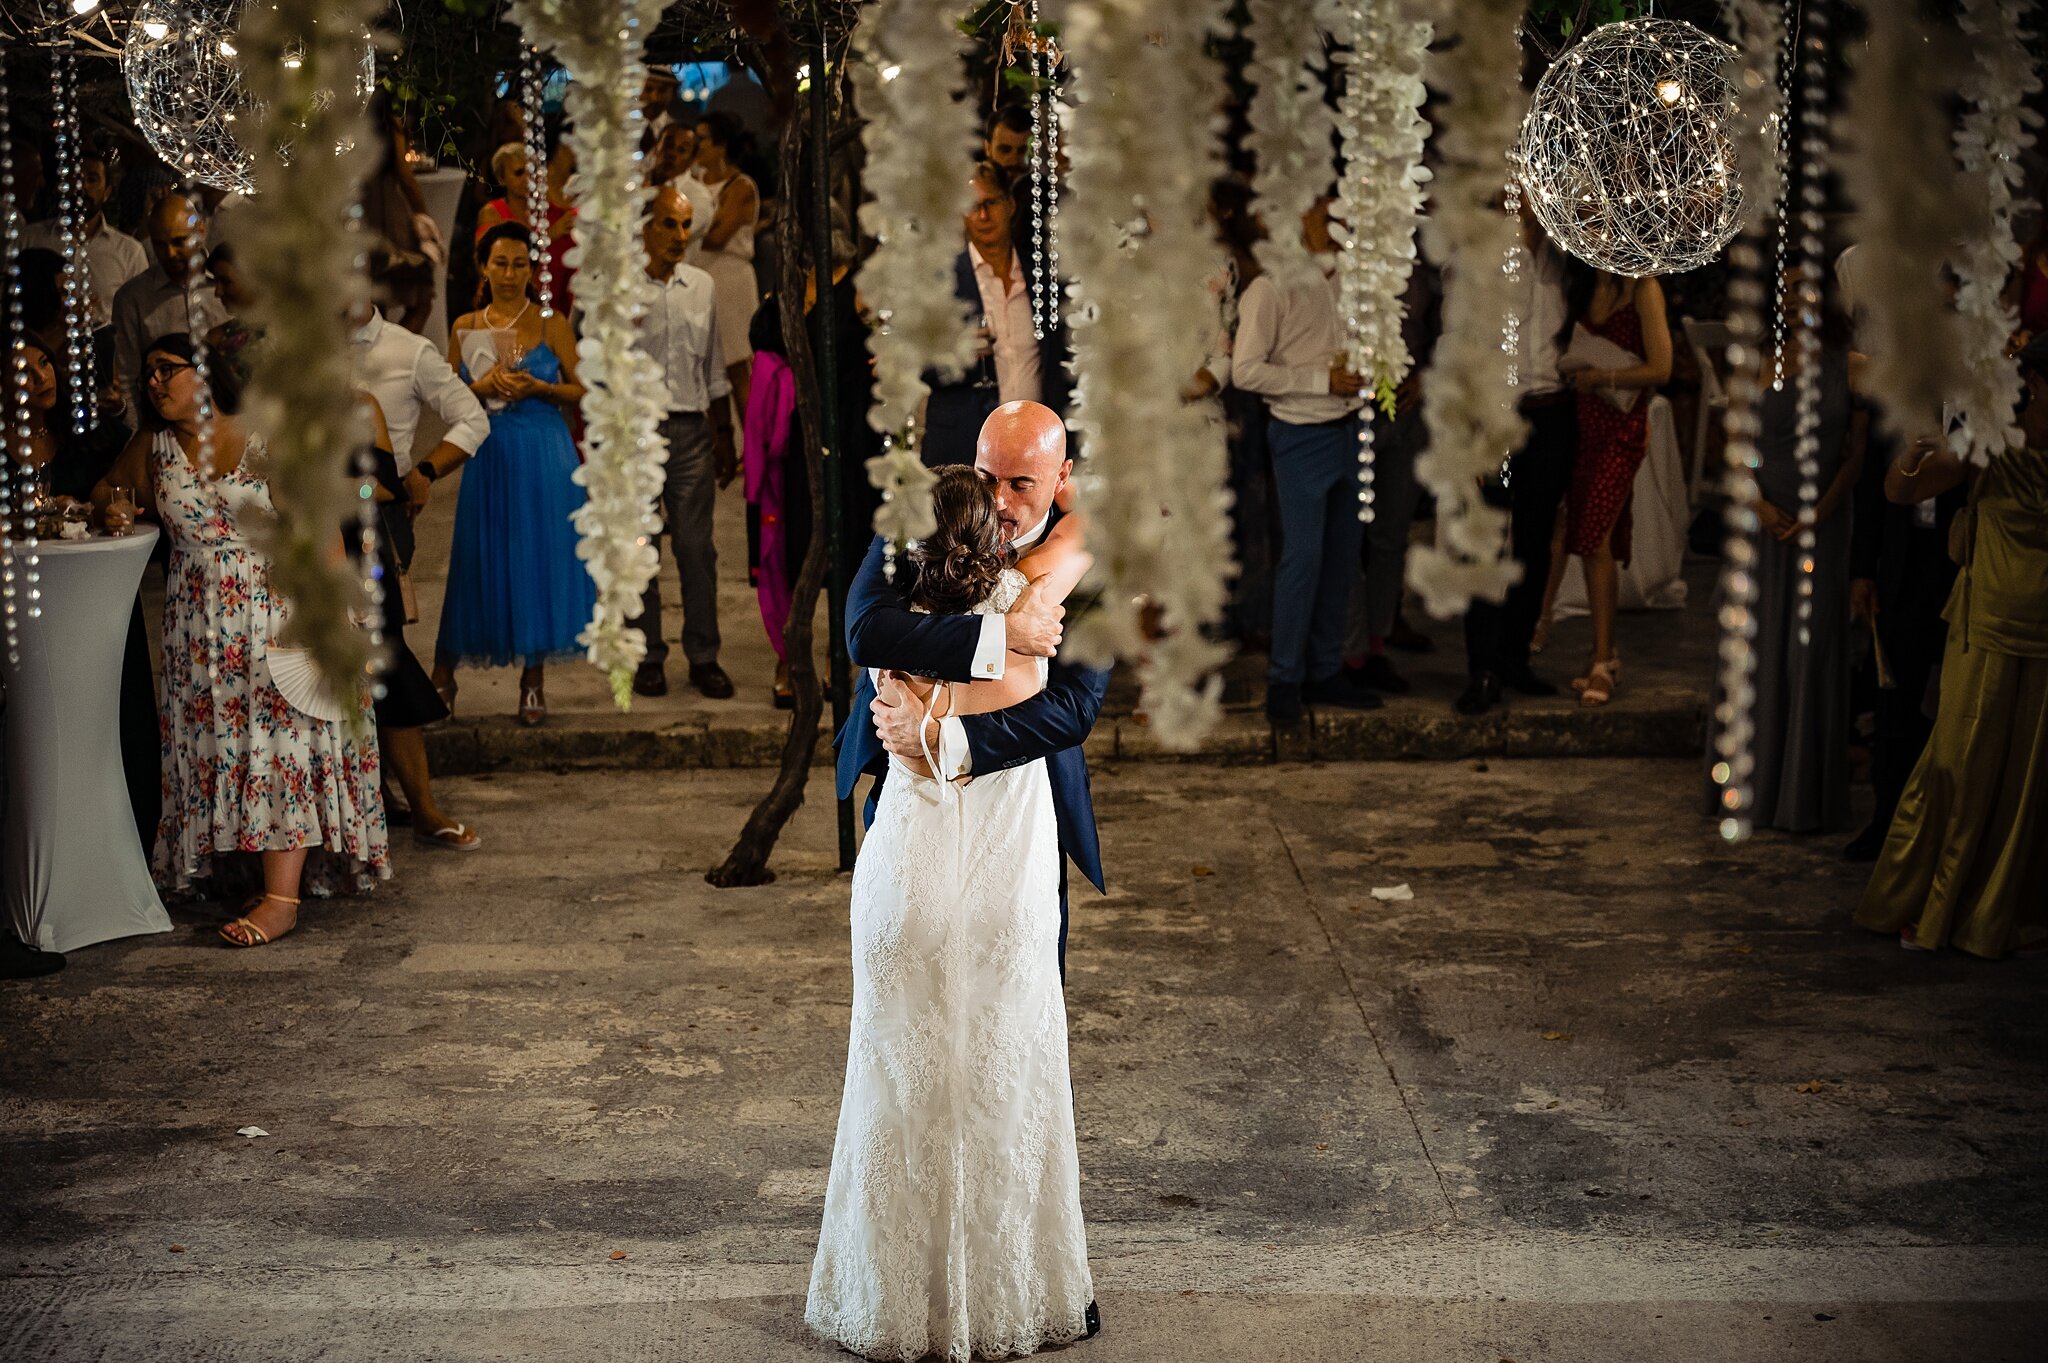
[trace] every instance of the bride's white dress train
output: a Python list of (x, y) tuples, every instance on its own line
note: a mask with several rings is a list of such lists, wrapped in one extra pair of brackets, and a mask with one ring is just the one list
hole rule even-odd
[[(847, 1073), (805, 1319), (821, 1335), (874, 1359), (1010, 1357), (1083, 1337), (1093, 1295), (1080, 1203), (1065, 1012), (1057, 964), (1059, 837), (1043, 760), (950, 786), (915, 776), (894, 759), (854, 874), (851, 916), (854, 982)], [(1006, 609), (1025, 584), (1011, 571), (980, 614)]]

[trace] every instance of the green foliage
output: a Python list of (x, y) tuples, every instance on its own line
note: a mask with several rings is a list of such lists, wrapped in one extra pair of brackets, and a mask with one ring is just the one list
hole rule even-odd
[(1531, 27), (1554, 32), (1563, 38), (1576, 37), (1582, 9), (1586, 10), (1584, 22), (1588, 28), (1641, 16), (1646, 7), (1644, 0), (1591, 0), (1590, 5), (1581, 0), (1529, 0), (1528, 10)]

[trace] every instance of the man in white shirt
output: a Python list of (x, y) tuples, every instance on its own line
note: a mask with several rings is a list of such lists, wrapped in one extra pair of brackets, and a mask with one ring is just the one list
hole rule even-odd
[[(684, 261), (694, 219), (690, 204), (673, 184), (657, 189), (643, 231), (647, 273), (657, 293), (641, 323), (640, 346), (661, 368), (669, 413), (660, 426), (668, 448), (661, 504), (682, 587), (684, 623), (681, 639), (692, 685), (708, 699), (725, 699), (734, 695), (734, 684), (718, 663), (716, 555), (713, 530), (716, 488), (730, 481), (736, 469), (729, 398), (732, 389), (717, 345), (715, 285), (709, 273)], [(635, 693), (655, 697), (666, 693), (665, 663), (669, 648), (662, 634), (659, 569), (644, 593), (638, 625), (646, 636), (647, 653), (634, 678)]]
[(982, 425), (1000, 405), (1019, 401), (1040, 403), (1063, 417), (1066, 401), (1064, 330), (1055, 326), (1042, 339), (1035, 334), (1030, 267), (1015, 249), (1012, 233), (1014, 212), (1007, 174), (992, 162), (982, 161), (972, 170), (970, 208), (964, 219), (965, 247), (956, 262), (956, 295), (969, 304), (985, 335), (981, 358), (955, 381), (939, 382), (927, 375), (933, 389), (926, 408), (922, 456), (926, 464), (973, 463)]
[[(110, 169), (105, 152), (88, 151), (80, 157), (79, 199), (86, 216), (81, 228), (85, 249), (85, 269), (95, 329), (111, 324), (113, 298), (122, 286), (147, 270), (150, 261), (140, 241), (109, 226), (102, 211), (111, 193)], [(53, 218), (30, 224), (23, 235), (23, 248), (44, 248), (62, 253), (64, 246), (60, 220)]]
[(157, 265), (127, 282), (113, 297), (114, 381), (131, 425), (139, 425), (138, 391), (140, 363), (147, 346), (168, 333), (196, 333), (201, 336), (226, 320), (226, 313), (202, 269), (194, 279), (195, 261), (205, 247), (206, 224), (193, 201), (181, 194), (171, 194), (158, 202), (147, 223)]
[(1529, 436), (1507, 464), (1506, 481), (1488, 478), (1482, 488), (1488, 503), (1510, 510), (1512, 556), (1522, 565), (1522, 577), (1498, 604), (1475, 597), (1468, 608), (1464, 625), (1469, 685), (1453, 704), (1461, 714), (1481, 715), (1500, 701), (1504, 687), (1529, 696), (1554, 696), (1558, 688), (1534, 675), (1530, 665), (1530, 646), (1550, 568), (1553, 532), (1559, 507), (1569, 487), (1577, 440), (1576, 399), (1558, 373), (1559, 348), (1569, 319), (1566, 264), (1524, 204), (1521, 223), (1525, 250), (1516, 305), (1520, 350), (1517, 360), (1521, 411), (1530, 424)]
[(1268, 435), (1283, 542), (1275, 568), (1267, 710), (1272, 723), (1285, 727), (1300, 722), (1303, 702), (1369, 710), (1381, 704), (1377, 695), (1346, 676), (1342, 663), (1347, 610), (1358, 570), (1364, 527), (1359, 518), (1358, 416), (1364, 380), (1341, 363), (1342, 338), (1334, 279), (1337, 247), (1328, 229), (1329, 199), (1326, 195), (1303, 218), (1304, 241), (1319, 268), (1317, 275), (1282, 287), (1266, 274), (1252, 281), (1242, 297), (1231, 365), (1234, 385), (1267, 398)]

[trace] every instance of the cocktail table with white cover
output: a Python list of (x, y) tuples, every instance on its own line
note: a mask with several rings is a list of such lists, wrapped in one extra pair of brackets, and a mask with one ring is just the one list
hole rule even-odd
[[(21, 594), (19, 663), (9, 664), (0, 650), (6, 685), (5, 746), (6, 799), (0, 851), (6, 909), (21, 940), (43, 950), (67, 952), (98, 942), (173, 928), (156, 892), (133, 818), (123, 772), (118, 713), (122, 666), (135, 594), (159, 531), (145, 526), (126, 537), (40, 543), (40, 618), (28, 619)], [(17, 593), (24, 593), (24, 550), (15, 545)]]

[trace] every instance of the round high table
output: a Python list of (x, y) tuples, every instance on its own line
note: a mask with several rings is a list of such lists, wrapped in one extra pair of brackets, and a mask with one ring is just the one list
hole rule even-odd
[(62, 952), (121, 937), (171, 931), (172, 925), (156, 892), (133, 818), (122, 765), (118, 703), (132, 604), (158, 530), (143, 526), (127, 537), (39, 543), (41, 617), (28, 619), (23, 548), (13, 546), (19, 625), (19, 661), (9, 662), (0, 646), (0, 674), (5, 680), (5, 809), (0, 821), (0, 892), (19, 939), (42, 950)]

